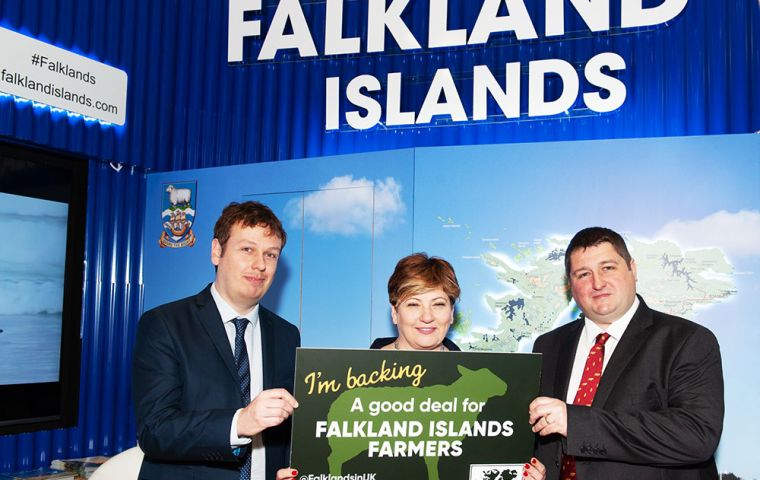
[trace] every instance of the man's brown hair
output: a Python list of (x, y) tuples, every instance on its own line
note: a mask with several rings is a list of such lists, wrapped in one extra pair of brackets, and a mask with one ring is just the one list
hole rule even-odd
[(226, 244), (229, 239), (231, 230), (234, 225), (240, 224), (241, 227), (261, 227), (268, 228), (271, 234), (277, 236), (282, 241), (282, 248), (284, 248), (287, 237), (286, 233), (282, 226), (281, 222), (268, 206), (255, 201), (249, 201), (240, 203), (233, 202), (224, 208), (214, 227), (214, 236), (219, 242), (223, 251)]

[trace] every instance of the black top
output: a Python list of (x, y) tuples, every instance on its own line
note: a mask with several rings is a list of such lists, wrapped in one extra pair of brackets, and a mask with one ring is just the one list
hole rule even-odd
[[(374, 340), (369, 349), (380, 349), (386, 346), (391, 344), (395, 341), (397, 337), (382, 337)], [(462, 351), (454, 342), (447, 338), (444, 338), (443, 345), (450, 351)]]

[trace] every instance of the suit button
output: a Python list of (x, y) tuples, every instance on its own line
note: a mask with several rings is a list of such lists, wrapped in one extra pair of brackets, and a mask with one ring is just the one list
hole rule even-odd
[(560, 468), (560, 462), (557, 460), (555, 460), (555, 466), (556, 468)]

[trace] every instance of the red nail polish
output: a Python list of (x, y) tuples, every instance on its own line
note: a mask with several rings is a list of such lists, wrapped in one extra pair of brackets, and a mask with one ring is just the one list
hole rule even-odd
[(292, 471), (291, 475), (294, 476), (295, 476), (299, 473), (298, 472), (297, 470), (292, 470)]
[(528, 475), (527, 471), (526, 473), (525, 471), (523, 474), (524, 477), (527, 477)]
[(531, 463), (535, 465), (537, 461), (536, 458), (532, 458), (531, 461)]

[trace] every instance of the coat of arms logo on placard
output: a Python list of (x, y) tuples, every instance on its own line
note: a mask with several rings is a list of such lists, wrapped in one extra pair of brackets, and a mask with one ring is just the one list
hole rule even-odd
[(158, 242), (161, 248), (167, 247), (174, 248), (191, 247), (195, 244), (196, 238), (191, 228), (195, 217), (197, 182), (183, 182), (179, 183), (163, 184), (162, 209), (162, 221), (163, 231)]

